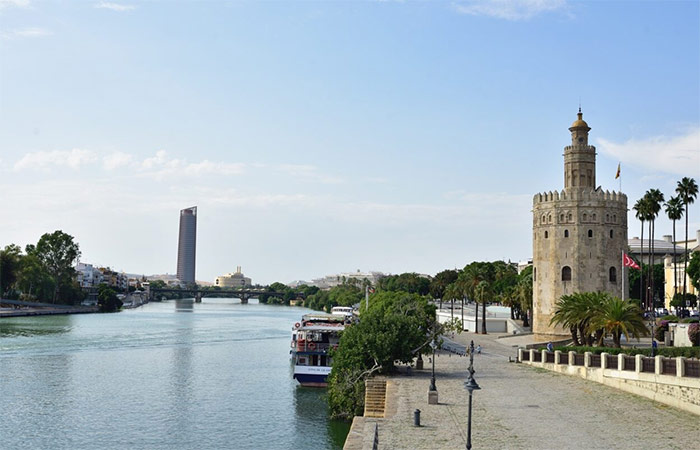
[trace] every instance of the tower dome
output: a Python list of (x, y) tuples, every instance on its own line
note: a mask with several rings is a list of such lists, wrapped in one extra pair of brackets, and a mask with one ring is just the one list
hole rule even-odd
[(578, 129), (583, 128), (587, 130), (585, 131), (590, 131), (590, 128), (586, 122), (582, 119), (582, 115), (581, 108), (579, 108), (579, 112), (577, 114), (577, 120), (574, 121), (569, 129), (571, 131), (573, 131), (573, 129)]

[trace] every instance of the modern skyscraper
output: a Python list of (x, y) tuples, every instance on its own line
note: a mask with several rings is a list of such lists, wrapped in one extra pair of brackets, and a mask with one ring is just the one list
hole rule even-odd
[(197, 218), (197, 206), (180, 210), (179, 235), (178, 255), (177, 266), (177, 278), (184, 283), (195, 283), (196, 238)]

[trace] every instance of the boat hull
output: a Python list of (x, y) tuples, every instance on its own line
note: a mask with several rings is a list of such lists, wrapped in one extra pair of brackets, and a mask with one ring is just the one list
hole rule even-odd
[(314, 387), (327, 387), (327, 378), (331, 371), (331, 367), (321, 366), (313, 366), (295, 365), (293, 377), (303, 386)]

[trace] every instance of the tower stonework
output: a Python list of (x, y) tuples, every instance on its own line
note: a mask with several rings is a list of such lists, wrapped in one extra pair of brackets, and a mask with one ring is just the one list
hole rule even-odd
[(571, 335), (568, 330), (550, 325), (556, 304), (562, 296), (578, 292), (604, 291), (616, 296), (626, 297), (627, 293), (622, 291), (622, 253), (627, 242), (627, 197), (624, 193), (604, 191), (596, 187), (595, 147), (588, 144), (588, 134), (590, 130), (579, 109), (578, 118), (570, 128), (572, 143), (564, 148), (564, 188), (561, 192), (553, 191), (535, 194), (533, 201), (533, 331), (537, 337), (546, 338)]

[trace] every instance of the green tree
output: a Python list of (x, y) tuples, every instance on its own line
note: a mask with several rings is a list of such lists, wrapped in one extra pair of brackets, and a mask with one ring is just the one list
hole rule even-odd
[(37, 299), (42, 300), (50, 299), (53, 294), (54, 287), (54, 283), (45, 267), (39, 259), (34, 253), (29, 253), (22, 257), (20, 269), (17, 280), (17, 284), (22, 293), (22, 298), (29, 301)]
[(53, 302), (55, 303), (58, 299), (59, 290), (64, 286), (72, 283), (75, 273), (74, 264), (80, 256), (80, 252), (78, 244), (74, 242), (73, 237), (59, 230), (42, 235), (32, 252), (41, 262), (47, 270), (54, 283)]
[(0, 251), (0, 298), (8, 294), (17, 281), (21, 267), (22, 252), (20, 247), (14, 244), (10, 244)]
[[(643, 273), (647, 273), (646, 279), (648, 279), (650, 270), (649, 266), (646, 264), (640, 264), (641, 270), (634, 269), (630, 269), (627, 274), (628, 278), (628, 284), (630, 288), (630, 298), (638, 299), (641, 290), (640, 285), (644, 276)], [(654, 280), (654, 293), (653, 297), (657, 299), (661, 299), (665, 297), (664, 286), (664, 279), (665, 277), (663, 264), (655, 264), (651, 270)], [(657, 302), (654, 306), (659, 308), (662, 304)], [(640, 301), (640, 306), (644, 306), (644, 303)]]
[(594, 329), (591, 324), (600, 316), (604, 304), (609, 297), (609, 294), (601, 292), (581, 292), (562, 296), (555, 306), (555, 311), (550, 321), (550, 325), (560, 325), (570, 330), (575, 345), (592, 345), (595, 340), (600, 340), (603, 336), (603, 332), (602, 328)]
[(450, 285), (456, 281), (458, 277), (458, 272), (455, 270), (444, 270), (436, 274), (435, 276), (430, 282), (429, 292), (433, 299), (439, 299), (440, 303), (440, 308), (442, 307), (442, 303), (445, 292), (449, 285)]
[[(685, 177), (677, 183), (676, 192), (685, 207), (685, 240), (684, 263), (684, 273), (687, 273), (688, 255), (688, 206), (693, 203), (698, 194), (698, 186), (693, 178)], [(686, 278), (684, 275), (683, 280), (683, 295), (687, 292)]]
[(681, 219), (683, 215), (683, 204), (679, 196), (675, 197), (671, 197), (665, 204), (665, 211), (669, 219), (672, 220), (672, 241), (674, 245), (673, 262), (674, 260), (674, 296), (678, 291), (677, 261), (675, 249), (676, 237), (676, 221)]
[(98, 297), (97, 295), (99, 311), (102, 312), (116, 312), (123, 306), (123, 302), (117, 297), (116, 291), (112, 288), (105, 284), (99, 284), (98, 287)]
[(378, 288), (382, 291), (400, 291), (422, 295), (429, 295), (431, 280), (416, 273), (404, 273), (399, 275), (392, 275), (381, 278), (378, 282)]
[(533, 266), (528, 266), (518, 275), (518, 283), (516, 289), (516, 294), (519, 301), (520, 310), (523, 312), (523, 327), (529, 327), (529, 314), (532, 309), (533, 301)]
[(655, 221), (661, 209), (661, 206), (664, 200), (664, 196), (659, 189), (649, 189), (645, 195), (648, 207), (648, 217), (650, 229), (650, 234), (649, 245), (650, 249), (649, 256), (650, 262), (649, 285), (652, 298), (650, 300), (650, 308), (653, 309), (655, 296), (654, 287), (654, 279), (652, 271), (654, 262), (653, 261), (655, 250), (654, 240), (655, 232)]
[[(638, 200), (633, 207), (635, 211), (635, 217), (640, 221), (641, 225), (640, 258), (641, 266), (643, 265), (644, 257), (644, 223), (647, 219), (649, 214), (649, 208), (647, 199), (644, 197)], [(640, 303), (643, 307), (646, 303), (644, 293), (644, 270), (642, 266), (639, 275), (639, 295)]]
[(431, 341), (430, 331), (435, 321), (435, 308), (423, 296), (399, 291), (387, 291), (374, 294), (370, 299), (369, 309), (361, 313), (359, 322), (345, 329), (342, 333), (338, 350), (332, 352), (333, 368), (328, 380), (328, 400), (333, 418), (350, 419), (355, 415), (362, 415), (364, 388), (364, 379), (375, 373), (391, 373), (395, 368), (395, 362), (411, 362), (416, 354)]
[(645, 325), (641, 309), (635, 303), (615, 297), (609, 297), (609, 295), (603, 300), (599, 315), (593, 317), (589, 325), (591, 329), (603, 329), (607, 333), (612, 335), (614, 347), (621, 348), (621, 335), (624, 335), (629, 342), (631, 336), (638, 339), (641, 337), (649, 335), (649, 331)]
[(695, 251), (692, 256), (690, 262), (687, 267), (687, 271), (686, 272), (692, 284), (696, 290), (700, 290), (700, 251)]

